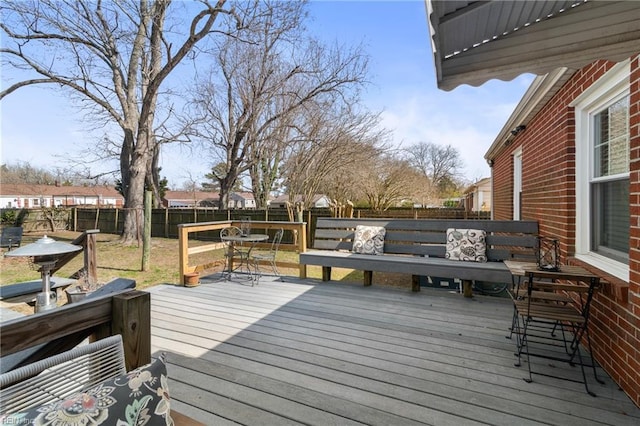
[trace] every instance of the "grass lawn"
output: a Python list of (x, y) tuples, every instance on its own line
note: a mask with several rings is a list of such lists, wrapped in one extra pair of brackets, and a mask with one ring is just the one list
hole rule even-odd
[[(149, 271), (142, 271), (142, 247), (124, 246), (119, 242), (119, 236), (110, 234), (97, 234), (97, 266), (99, 283), (105, 283), (116, 278), (128, 278), (136, 281), (138, 289), (164, 283), (179, 284), (178, 239), (152, 238), (150, 265)], [(28, 258), (2, 256), (0, 268), (0, 286), (25, 281), (40, 279), (40, 274), (30, 262)], [(205, 271), (204, 274), (219, 272), (224, 264), (223, 249), (190, 256), (190, 264), (199, 264), (216, 262), (217, 266)], [(374, 278), (374, 285), (383, 285), (399, 286), (411, 289), (411, 276), (407, 274), (391, 274), (375, 273)], [(347, 269), (333, 268), (332, 280), (350, 281), (362, 283), (364, 273)], [(69, 277), (82, 268), (84, 257), (80, 254), (53, 276)], [(46, 234), (57, 241), (72, 242), (80, 233), (68, 231), (59, 231)], [(297, 253), (280, 251), (278, 255), (279, 260), (297, 263)], [(26, 233), (23, 237), (22, 245), (33, 243), (44, 235), (43, 233)], [(309, 266), (308, 271), (308, 278), (321, 278), (321, 267)], [(297, 268), (279, 268), (282, 275), (298, 276), (299, 272)], [(25, 308), (20, 311), (32, 312), (32, 308)]]

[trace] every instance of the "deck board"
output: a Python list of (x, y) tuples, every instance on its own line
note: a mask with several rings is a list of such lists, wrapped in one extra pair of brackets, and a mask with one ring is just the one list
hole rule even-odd
[[(589, 377), (589, 385), (598, 395), (597, 399), (587, 395), (582, 384), (535, 375), (533, 383), (525, 383), (526, 365), (514, 367), (514, 342), (506, 339), (513, 309), (509, 300), (477, 296), (470, 300), (444, 290), (425, 289), (417, 294), (400, 289), (290, 279), (286, 283), (263, 280), (256, 288), (236, 282), (209, 282), (193, 288), (165, 285), (152, 287), (152, 350), (168, 352), (169, 385), (178, 410), (207, 424), (339, 424), (428, 424), (441, 425), (484, 424), (631, 425), (640, 423), (640, 412), (607, 376), (604, 387)], [(568, 377), (578, 377), (579, 368), (533, 360), (536, 371), (560, 371)]]

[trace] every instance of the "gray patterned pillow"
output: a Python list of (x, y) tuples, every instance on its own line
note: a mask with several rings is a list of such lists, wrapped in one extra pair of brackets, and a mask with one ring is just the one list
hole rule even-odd
[(364, 254), (383, 255), (384, 240), (386, 232), (385, 227), (357, 225), (356, 228), (355, 234), (353, 242), (352, 252), (357, 253)]
[(483, 262), (487, 262), (486, 249), (486, 233), (484, 230), (470, 229), (464, 229), (448, 228), (446, 236), (446, 249), (445, 258), (453, 260)]

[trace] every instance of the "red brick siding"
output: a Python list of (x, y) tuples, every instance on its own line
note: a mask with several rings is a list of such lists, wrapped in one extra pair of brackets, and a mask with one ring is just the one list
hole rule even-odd
[(595, 355), (599, 362), (636, 404), (640, 405), (640, 62), (640, 55), (631, 61), (630, 94), (630, 136), (631, 150), (630, 203), (631, 207), (630, 252), (630, 283), (624, 282), (571, 258), (575, 252), (575, 133), (574, 110), (569, 105), (573, 100), (615, 64), (607, 61), (597, 61), (576, 72), (570, 79), (528, 124), (526, 129), (494, 159), (493, 176), (493, 203), (495, 219), (512, 219), (513, 153), (517, 147), (522, 147), (523, 157), (522, 219), (539, 220), (541, 234), (558, 237), (564, 262), (581, 264), (601, 276), (605, 283), (595, 299), (590, 330)]

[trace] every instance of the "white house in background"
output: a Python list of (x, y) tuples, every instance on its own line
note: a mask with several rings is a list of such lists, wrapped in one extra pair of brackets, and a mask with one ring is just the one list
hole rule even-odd
[(486, 177), (469, 186), (464, 192), (465, 204), (465, 210), (475, 212), (482, 211), (491, 211), (492, 196), (491, 183), (491, 178)]
[(0, 189), (0, 208), (33, 208), (71, 206), (122, 207), (125, 199), (113, 187), (105, 186), (71, 186), (49, 185), (15, 184), (1, 184)]
[[(325, 208), (330, 207), (331, 201), (326, 195), (319, 194), (315, 194), (312, 198), (312, 208)], [(288, 195), (280, 195), (270, 201), (269, 208), (285, 208), (287, 203), (289, 199)], [(295, 195), (293, 204), (301, 202), (303, 196), (299, 195)]]
[(162, 201), (163, 206), (169, 208), (182, 208), (205, 207), (219, 207), (219, 193), (215, 192), (195, 191), (166, 191)]
[[(193, 191), (166, 191), (162, 201), (164, 207), (171, 208), (181, 208), (208, 207), (219, 208), (220, 204), (219, 192)], [(245, 192), (239, 193), (230, 193), (229, 200), (229, 209), (256, 209), (256, 204), (253, 194)]]
[(256, 209), (256, 202), (254, 197), (252, 193), (246, 192), (235, 192), (230, 194), (229, 201), (229, 209)]

